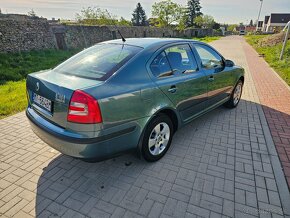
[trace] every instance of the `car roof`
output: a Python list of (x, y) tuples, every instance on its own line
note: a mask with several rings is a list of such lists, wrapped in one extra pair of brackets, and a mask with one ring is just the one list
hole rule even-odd
[[(179, 42), (199, 42), (199, 41), (187, 39), (173, 38), (126, 38), (126, 42), (124, 43), (125, 45), (129, 45), (141, 47), (145, 48), (150, 47), (156, 45), (165, 45), (170, 43)], [(110, 43), (119, 44), (123, 44), (123, 41), (121, 39), (117, 39), (115, 40), (111, 40), (103, 42), (101, 43)]]

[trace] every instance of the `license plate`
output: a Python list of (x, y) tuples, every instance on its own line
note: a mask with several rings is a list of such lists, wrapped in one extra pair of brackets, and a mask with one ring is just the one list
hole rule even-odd
[(52, 105), (50, 100), (37, 94), (33, 93), (33, 101), (38, 105), (42, 107), (50, 112), (51, 112), (51, 105)]

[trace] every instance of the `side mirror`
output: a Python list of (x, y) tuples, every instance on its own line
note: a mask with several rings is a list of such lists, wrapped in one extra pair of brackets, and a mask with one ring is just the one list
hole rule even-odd
[(228, 67), (233, 67), (235, 65), (233, 61), (229, 60), (225, 60), (225, 66)]

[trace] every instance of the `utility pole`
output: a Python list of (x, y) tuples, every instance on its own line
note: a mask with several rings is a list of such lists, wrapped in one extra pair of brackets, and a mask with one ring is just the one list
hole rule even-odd
[(259, 21), (262, 8), (263, 2), (263, 0), (260, 0), (260, 2), (261, 2), (259, 11), (258, 16), (256, 27), (256, 31), (258, 31), (258, 26), (259, 28), (258, 24), (259, 26)]
[[(284, 29), (283, 28), (284, 33), (286, 31), (286, 33), (282, 48), (280, 56), (280, 60), (284, 59), (283, 58), (283, 55), (285, 50), (289, 35), (290, 31), (290, 20), (286, 25)], [(285, 30), (287, 29), (287, 31)]]

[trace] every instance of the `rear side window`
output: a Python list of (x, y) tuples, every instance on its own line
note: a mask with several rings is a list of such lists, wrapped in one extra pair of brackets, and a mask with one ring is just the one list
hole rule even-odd
[(121, 67), (125, 64), (135, 55), (143, 49), (139, 47), (119, 44), (99, 44), (94, 46), (79, 53), (66, 61), (55, 68), (55, 72), (76, 76), (81, 77), (94, 79), (101, 80), (105, 80), (108, 78)]
[(174, 72), (174, 74), (191, 73), (197, 71), (197, 64), (194, 58), (191, 50), (189, 46), (190, 45), (185, 44), (183, 45), (179, 45), (171, 47), (166, 49), (165, 52), (168, 58), (170, 65)]
[(209, 47), (205, 45), (197, 44), (194, 45), (201, 59), (202, 65), (203, 68), (208, 69), (212, 69), (220, 67), (222, 67), (223, 63), (222, 57), (215, 51)]
[(166, 55), (167, 54), (163, 51), (154, 59), (150, 66), (150, 68), (154, 76), (159, 77), (170, 75), (172, 72), (172, 71), (167, 58)]
[(150, 68), (154, 76), (159, 77), (161, 77), (181, 74), (190, 73), (194, 72), (198, 70), (198, 67), (195, 59), (191, 50), (191, 49), (188, 44), (181, 44), (183, 45), (178, 45), (170, 47), (166, 49), (157, 56), (156, 57), (153, 61), (150, 66)]

